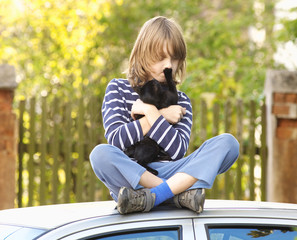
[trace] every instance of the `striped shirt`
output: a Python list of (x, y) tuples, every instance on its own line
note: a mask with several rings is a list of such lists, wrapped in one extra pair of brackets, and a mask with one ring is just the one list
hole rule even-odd
[[(106, 90), (102, 108), (103, 123), (105, 131), (105, 138), (107, 139), (108, 143), (124, 150), (144, 138), (141, 126), (139, 120), (134, 120), (131, 116), (131, 109), (134, 102), (139, 99), (139, 95), (134, 91), (127, 79), (114, 79), (109, 82)], [(192, 122), (192, 107), (189, 99), (185, 93), (178, 91), (178, 104), (186, 109), (186, 113), (181, 120), (181, 121), (174, 125), (168, 123), (162, 115), (155, 122), (149, 131), (146, 135), (158, 143), (169, 155), (174, 160), (181, 159), (186, 154), (189, 144)]]

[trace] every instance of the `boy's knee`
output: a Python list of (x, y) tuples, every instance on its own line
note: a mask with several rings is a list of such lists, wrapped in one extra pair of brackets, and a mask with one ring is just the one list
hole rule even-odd
[(225, 144), (227, 148), (229, 148), (230, 151), (237, 155), (239, 155), (239, 143), (235, 137), (232, 134), (226, 133), (220, 135), (222, 138), (224, 142), (224, 146)]
[(112, 145), (108, 144), (100, 144), (95, 147), (90, 154), (89, 158), (92, 166), (94, 168), (103, 168), (105, 169), (113, 166), (118, 164), (118, 161), (123, 158), (122, 154), (125, 154), (120, 149)]
[(114, 166), (113, 159), (116, 159), (114, 155), (114, 152), (118, 150), (117, 148), (111, 145), (107, 144), (100, 144), (95, 147), (90, 154), (89, 159), (90, 157), (90, 162), (94, 172), (95, 172), (96, 176), (104, 182), (105, 177), (106, 173), (108, 175), (112, 170)]
[(100, 166), (103, 161), (106, 163), (106, 160), (111, 150), (111, 148), (112, 146), (108, 144), (99, 144), (101, 145), (97, 145), (91, 152), (89, 158), (91, 163), (93, 167), (96, 166)]

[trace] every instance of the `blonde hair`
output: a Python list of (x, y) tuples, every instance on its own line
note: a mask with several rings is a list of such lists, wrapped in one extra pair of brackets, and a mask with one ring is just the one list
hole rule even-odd
[(175, 74), (173, 78), (176, 83), (180, 82), (176, 79), (177, 75), (181, 81), (184, 77), (186, 65), (186, 45), (183, 37), (181, 28), (174, 20), (166, 18), (167, 17), (158, 16), (147, 21), (142, 27), (139, 33), (131, 53), (129, 61), (129, 66), (127, 70), (127, 77), (132, 87), (142, 86), (148, 79), (151, 65), (161, 60), (164, 55), (164, 46), (167, 46), (167, 51), (172, 58), (178, 60), (178, 66)]

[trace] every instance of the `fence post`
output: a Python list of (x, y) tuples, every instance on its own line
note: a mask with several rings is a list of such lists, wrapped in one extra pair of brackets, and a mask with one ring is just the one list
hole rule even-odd
[(13, 100), (14, 90), (17, 86), (16, 80), (15, 71), (14, 67), (6, 64), (0, 66), (0, 209), (12, 208), (14, 207), (15, 193), (15, 184), (16, 186), (15, 177), (17, 150), (16, 137), (17, 139), (17, 122), (16, 117), (12, 110), (12, 104)]
[(296, 175), (297, 165), (297, 85), (297, 72), (269, 70), (266, 76), (265, 91), (267, 106), (267, 136), (268, 158), (268, 168), (267, 195), (268, 201), (275, 201), (282, 202), (297, 203), (297, 179)]

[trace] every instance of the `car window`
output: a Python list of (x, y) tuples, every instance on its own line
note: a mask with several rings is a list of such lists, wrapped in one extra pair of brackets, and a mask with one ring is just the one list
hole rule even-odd
[(271, 226), (249, 227), (244, 227), (246, 226), (241, 227), (235, 226), (237, 227), (208, 227), (208, 232), (209, 240), (252, 240), (256, 239), (265, 240), (297, 240), (297, 227), (277, 227)]
[(145, 232), (138, 231), (136, 232), (125, 232), (110, 234), (107, 236), (101, 236), (96, 238), (92, 238), (92, 240), (98, 240), (96, 239), (105, 240), (179, 240), (179, 232), (178, 228), (173, 230), (157, 230), (155, 231), (153, 230)]

